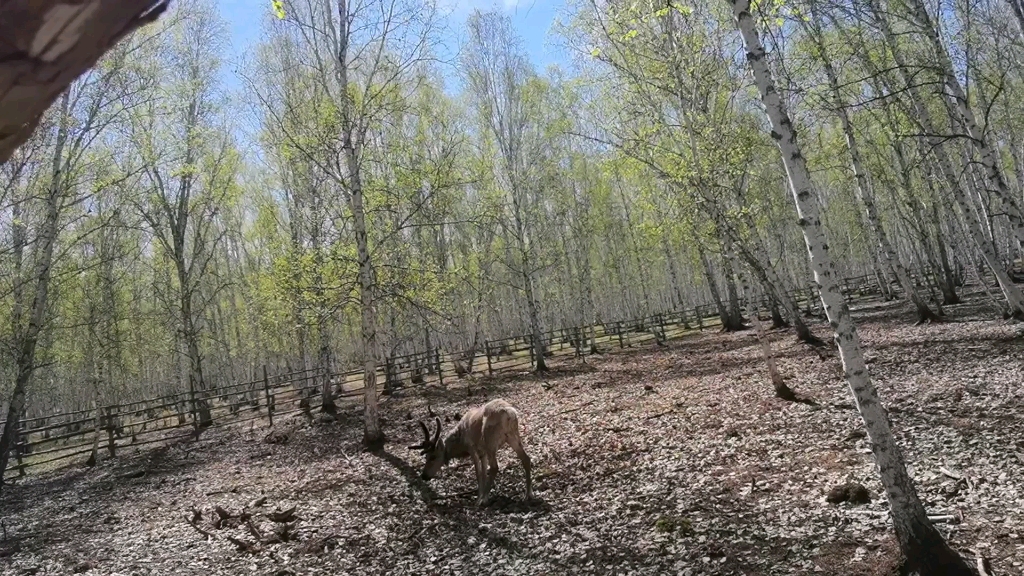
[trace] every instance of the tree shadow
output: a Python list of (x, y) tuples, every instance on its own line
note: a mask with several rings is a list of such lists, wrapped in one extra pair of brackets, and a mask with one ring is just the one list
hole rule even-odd
[(435, 490), (430, 486), (428, 482), (420, 478), (419, 472), (403, 459), (389, 452), (385, 449), (370, 452), (397, 470), (403, 477), (410, 488), (417, 491), (425, 502), (431, 503), (438, 499), (439, 497)]
[(522, 495), (515, 497), (508, 496), (500, 494), (496, 495), (492, 493), (491, 500), (485, 507), (485, 509), (496, 513), (505, 514), (519, 514), (535, 512), (549, 513), (554, 509), (547, 501), (535, 494), (531, 500), (525, 500)]

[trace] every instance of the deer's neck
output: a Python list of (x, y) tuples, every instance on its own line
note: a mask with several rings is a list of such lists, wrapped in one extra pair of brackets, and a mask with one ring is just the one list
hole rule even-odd
[(470, 454), (469, 448), (458, 428), (451, 432), (444, 438), (445, 454), (445, 462), (449, 461), (453, 459), (468, 457)]

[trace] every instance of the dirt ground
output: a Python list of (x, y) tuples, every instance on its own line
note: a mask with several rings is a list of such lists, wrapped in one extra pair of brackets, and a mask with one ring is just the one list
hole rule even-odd
[[(308, 424), (300, 417), (277, 425), (278, 443), (268, 443), (265, 427), (210, 430), (201, 439), (84, 469), (64, 470), (4, 488), (0, 503), (4, 532), (0, 548), (0, 574), (186, 575), (441, 574), (822, 574), (851, 576), (889, 573), (896, 558), (886, 511), (867, 443), (834, 355), (824, 358), (785, 331), (771, 333), (780, 368), (792, 388), (816, 400), (818, 407), (775, 400), (752, 330), (737, 334), (700, 334), (657, 346), (612, 351), (583, 363), (562, 360), (544, 377), (522, 374), (462, 381), (448, 387), (411, 390), (385, 401), (384, 418), (390, 441), (382, 454), (359, 451), (360, 423), (354, 408), (333, 425)], [(872, 304), (856, 309), (871, 368), (922, 497), (943, 534), (965, 555), (989, 557), (998, 575), (1024, 574), (1024, 344), (1012, 327), (975, 302), (947, 309), (951, 322), (914, 328), (904, 307)], [(454, 464), (429, 485), (418, 478), (423, 457), (405, 447), (420, 440), (416, 419), (426, 417), (426, 404), (447, 417), (492, 397), (504, 397), (523, 412), (524, 443), (533, 460), (537, 499), (524, 503), (523, 472), (510, 449), (501, 452), (495, 502), (483, 510), (473, 506), (475, 483), (471, 463)], [(844, 482), (861, 482), (873, 495), (869, 505), (828, 504), (827, 491)], [(295, 521), (277, 523), (270, 518), (294, 507)], [(827, 328), (819, 323), (814, 331), (827, 338)]]

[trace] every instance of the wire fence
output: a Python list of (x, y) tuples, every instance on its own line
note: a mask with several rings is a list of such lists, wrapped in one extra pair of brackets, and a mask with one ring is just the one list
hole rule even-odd
[[(4, 474), (5, 480), (77, 463), (93, 464), (102, 457), (112, 458), (144, 448), (198, 437), (207, 427), (272, 426), (275, 419), (303, 412), (309, 419), (320, 406), (324, 373), (312, 369), (269, 375), (265, 365), (252, 380), (204, 391), (196, 389), (140, 401), (102, 406), (94, 405), (89, 409), (21, 420), (10, 464)], [(536, 360), (532, 334), (483, 341), (483, 345), (459, 352), (445, 352), (440, 349), (384, 358), (377, 371), (378, 392), (385, 397), (404, 389), (431, 384), (445, 385), (446, 381), (485, 371), (489, 376), (535, 366)], [(721, 326), (716, 305), (702, 304), (690, 309), (661, 312), (629, 321), (616, 321), (548, 330), (541, 335), (543, 356), (586, 356), (602, 346), (625, 347), (652, 341), (662, 342)], [(330, 374), (330, 382), (336, 402), (353, 402), (364, 393), (364, 375), (362, 369)], [(866, 275), (843, 280), (842, 290), (849, 300), (880, 293), (875, 277)], [(807, 315), (822, 315), (814, 287), (792, 290), (791, 294)]]

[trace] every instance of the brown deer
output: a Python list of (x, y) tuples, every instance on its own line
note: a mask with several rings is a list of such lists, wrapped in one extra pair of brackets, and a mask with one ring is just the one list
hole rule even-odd
[(426, 462), (420, 478), (429, 480), (437, 476), (443, 466), (453, 459), (469, 457), (473, 460), (478, 482), (478, 507), (485, 504), (498, 472), (497, 451), (506, 444), (515, 451), (524, 468), (527, 500), (533, 499), (531, 479), (531, 461), (523, 447), (519, 432), (519, 412), (503, 399), (496, 399), (467, 411), (456, 425), (441, 439), (441, 419), (435, 415), (436, 429), (432, 437), (423, 421), (418, 422), (425, 437), (421, 443), (408, 448), (420, 450), (426, 455)]

